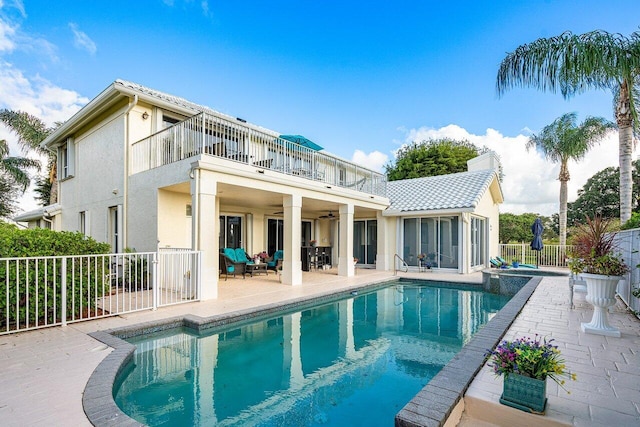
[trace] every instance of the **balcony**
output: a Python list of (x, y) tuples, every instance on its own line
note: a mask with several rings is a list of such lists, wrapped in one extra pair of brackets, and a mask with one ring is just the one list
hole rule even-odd
[(132, 144), (130, 154), (130, 174), (135, 174), (195, 156), (206, 155), (223, 158), (231, 162), (238, 162), (260, 168), (324, 183), (329, 186), (343, 187), (374, 195), (386, 196), (386, 176), (382, 174), (331, 155), (308, 148), (281, 138), (276, 134), (205, 113), (200, 113), (194, 116)]

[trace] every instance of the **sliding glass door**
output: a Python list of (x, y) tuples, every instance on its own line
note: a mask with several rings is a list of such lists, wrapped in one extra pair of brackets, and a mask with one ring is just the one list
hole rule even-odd
[(403, 252), (402, 257), (409, 266), (418, 266), (420, 258), (425, 258), (433, 268), (446, 268), (457, 269), (459, 264), (458, 256), (459, 244), (459, 220), (457, 216), (444, 216), (440, 217), (416, 218), (404, 218), (403, 223)]
[(377, 251), (377, 220), (363, 220), (361, 221), (354, 221), (353, 234), (353, 256), (358, 259), (358, 263), (361, 264), (374, 265), (376, 261)]

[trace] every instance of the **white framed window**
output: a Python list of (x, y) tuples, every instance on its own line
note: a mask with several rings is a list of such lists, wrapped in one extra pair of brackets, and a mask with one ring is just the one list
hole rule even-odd
[(75, 143), (72, 137), (69, 137), (62, 145), (58, 147), (57, 157), (58, 179), (62, 180), (73, 177), (75, 174)]
[(79, 213), (79, 232), (86, 236), (89, 234), (89, 215), (88, 211), (82, 211), (80, 212)]

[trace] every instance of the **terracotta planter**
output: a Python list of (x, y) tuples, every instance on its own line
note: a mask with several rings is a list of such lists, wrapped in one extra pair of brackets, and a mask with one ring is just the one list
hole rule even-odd
[(540, 414), (544, 414), (547, 400), (546, 395), (546, 380), (541, 380), (512, 373), (504, 378), (503, 387), (503, 393), (500, 399), (500, 403), (527, 412)]
[(618, 283), (623, 277), (618, 276), (608, 276), (584, 273), (580, 276), (586, 281), (587, 289), (586, 301), (594, 306), (593, 316), (590, 322), (581, 324), (582, 332), (616, 337), (620, 337), (620, 331), (612, 326), (608, 322), (608, 317), (607, 308), (615, 304), (615, 296)]

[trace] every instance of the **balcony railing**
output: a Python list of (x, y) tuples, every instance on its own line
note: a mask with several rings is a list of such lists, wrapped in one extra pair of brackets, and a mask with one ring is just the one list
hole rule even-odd
[(385, 175), (325, 153), (320, 152), (280, 138), (276, 135), (229, 120), (204, 113), (200, 113), (137, 142), (132, 145), (130, 155), (130, 174), (138, 173), (202, 154), (214, 156), (264, 169), (322, 182), (327, 185), (348, 188), (371, 194), (386, 196), (386, 179)]

